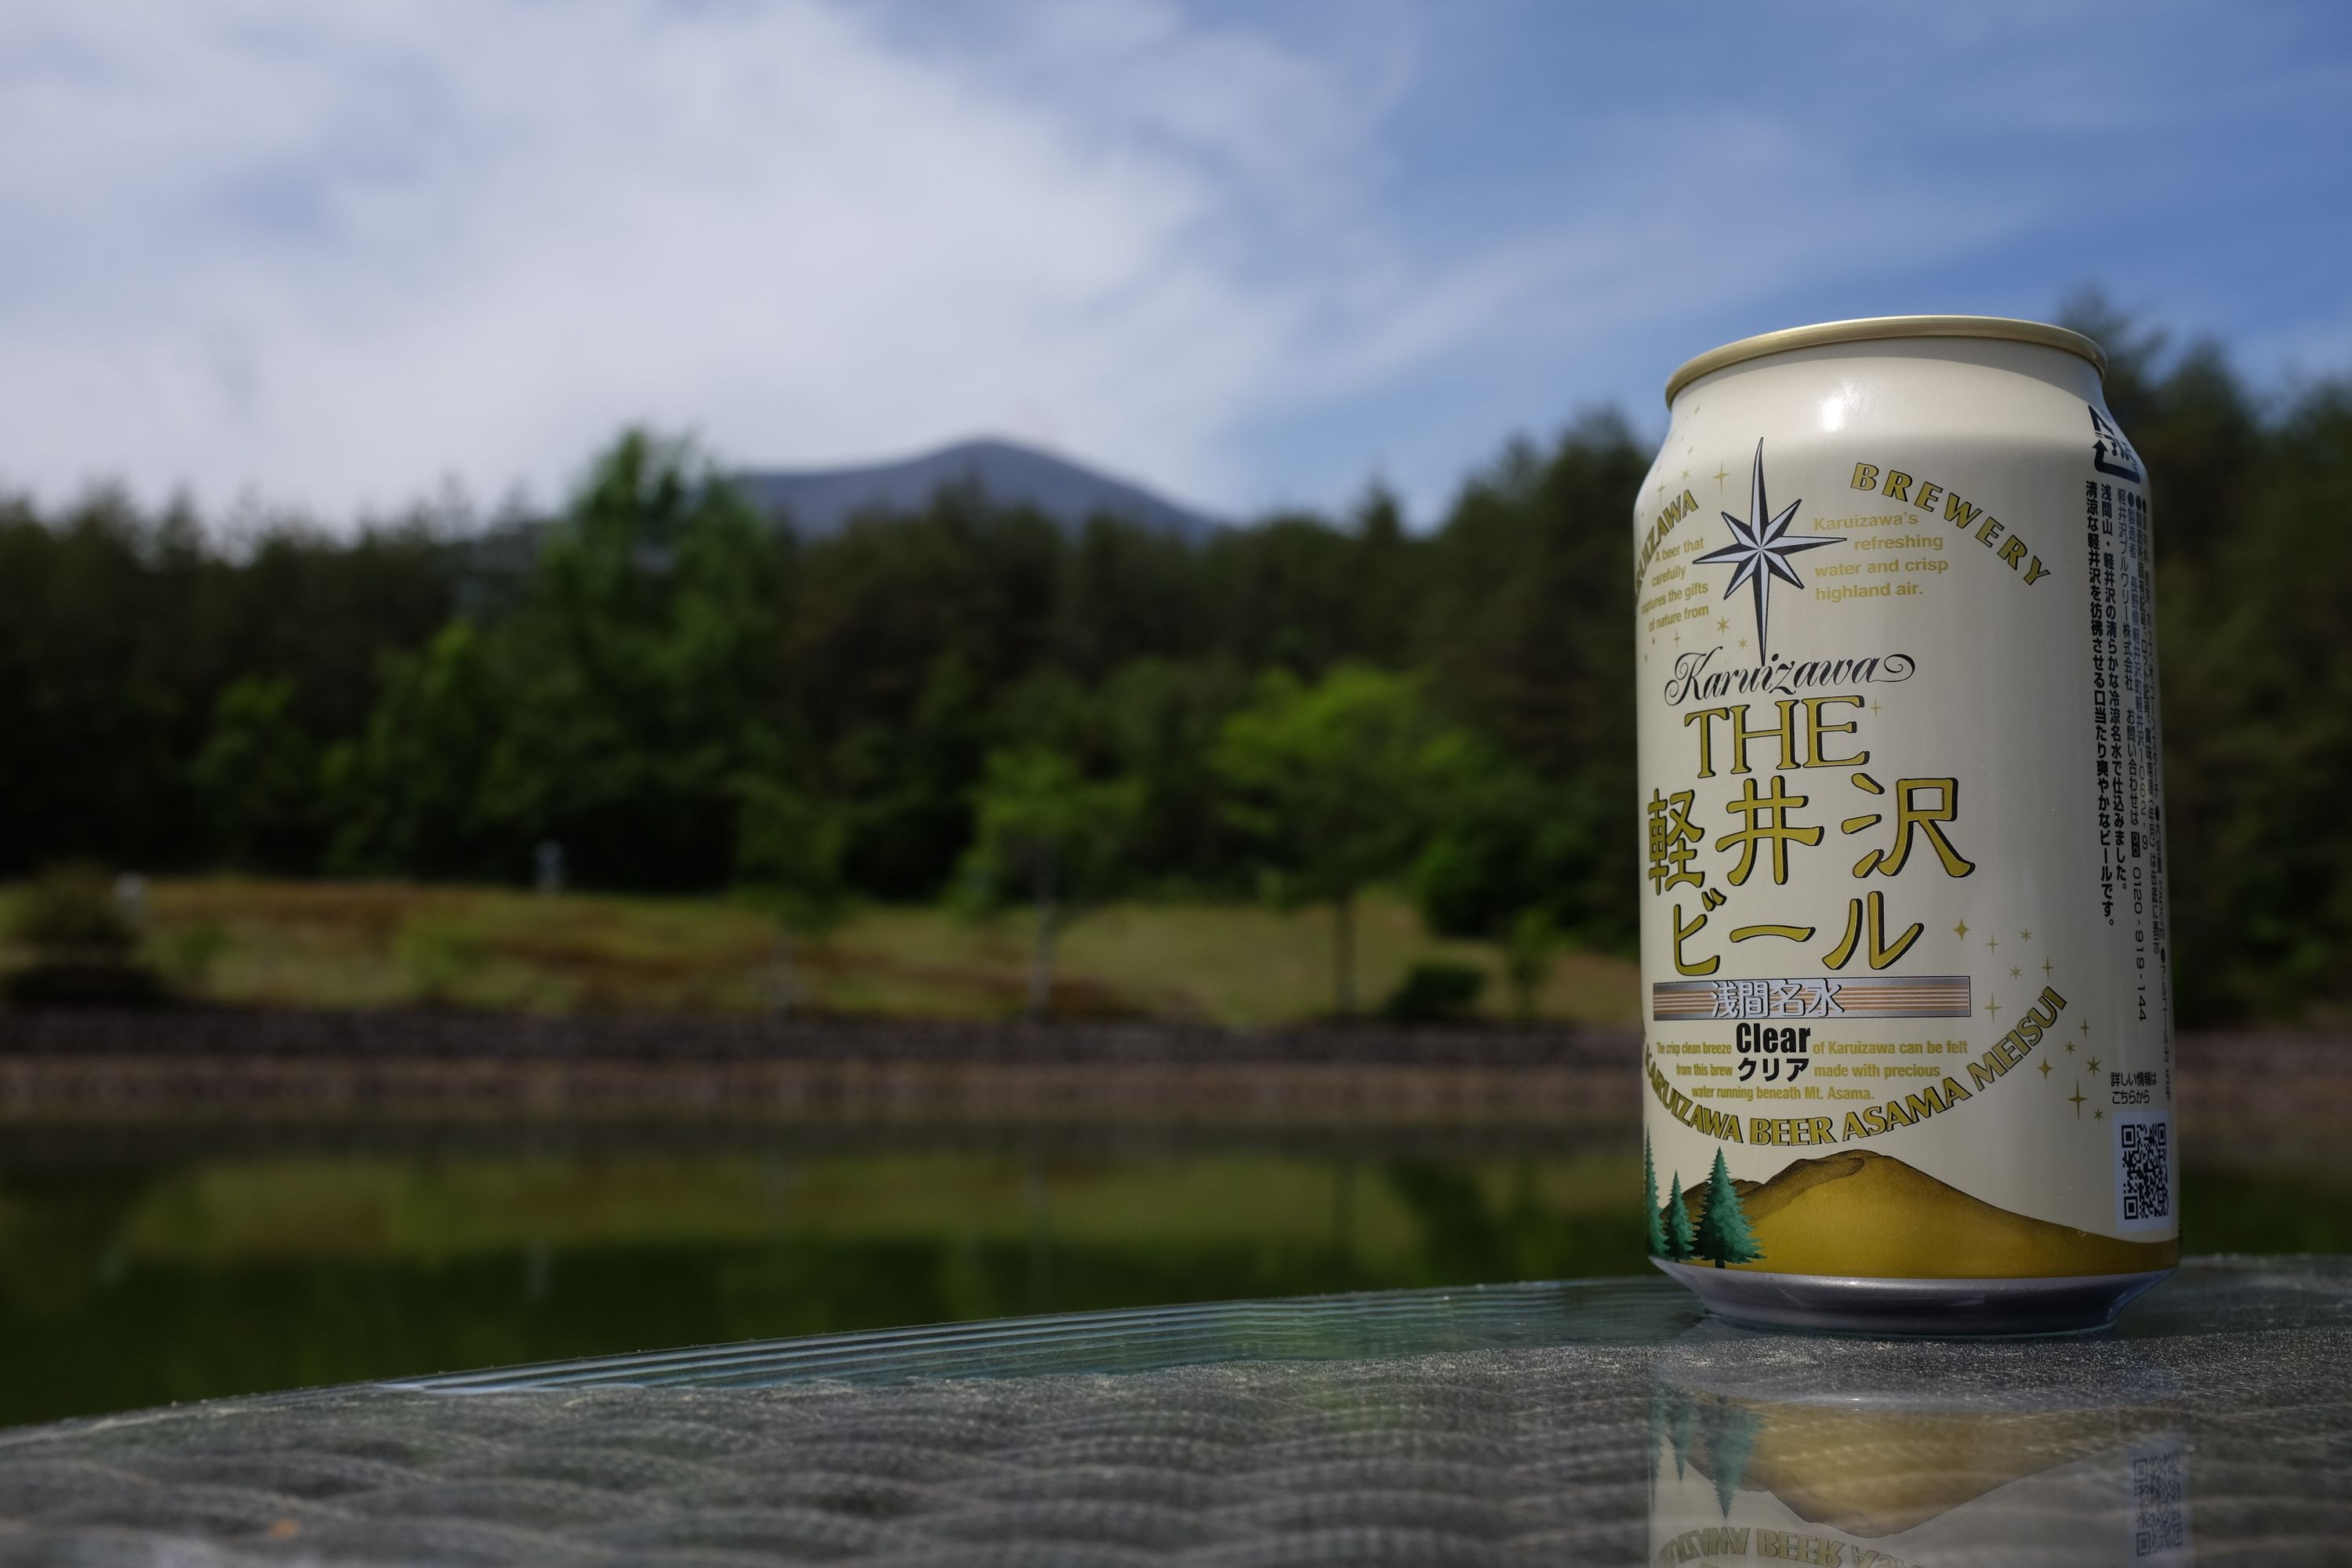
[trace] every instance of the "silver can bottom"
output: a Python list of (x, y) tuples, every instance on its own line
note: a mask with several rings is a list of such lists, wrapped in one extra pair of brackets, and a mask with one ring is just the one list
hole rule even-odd
[(1816, 1276), (1720, 1268), (1652, 1258), (1654, 1266), (1697, 1294), (1711, 1312), (1734, 1322), (1765, 1327), (1879, 1335), (1988, 1336), (2077, 1332), (2106, 1327), (2126, 1305), (2171, 1274), (2170, 1268), (2138, 1273), (2053, 1278), (1981, 1279), (1907, 1279)]

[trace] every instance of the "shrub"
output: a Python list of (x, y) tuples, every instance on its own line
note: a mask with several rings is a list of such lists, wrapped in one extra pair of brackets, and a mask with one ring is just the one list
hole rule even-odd
[(7, 923), (8, 936), (42, 960), (121, 961), (129, 958), (138, 940), (104, 872), (97, 867), (79, 864), (53, 868), (26, 885), (12, 905)]
[(1381, 1006), (1382, 1016), (1393, 1022), (1434, 1022), (1460, 1020), (1471, 1016), (1487, 978), (1483, 970), (1468, 965), (1439, 962), (1424, 962), (1414, 964)]
[(137, 957), (138, 934), (123, 911), (102, 868), (76, 865), (52, 868), (27, 885), (15, 900), (7, 919), (8, 936), (29, 953), (31, 962), (10, 972), (0, 986), (9, 1003), (18, 1005), (148, 1005), (166, 999), (158, 977)]

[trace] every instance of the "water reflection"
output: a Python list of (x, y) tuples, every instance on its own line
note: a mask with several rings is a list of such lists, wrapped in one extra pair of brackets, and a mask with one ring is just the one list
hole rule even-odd
[(1662, 1565), (1772, 1560), (1884, 1568), (1923, 1563), (2182, 1563), (2189, 1561), (2188, 1411), (2175, 1379), (2116, 1338), (1950, 1343), (1789, 1338), (1707, 1322), (1668, 1347), (1655, 1364), (1650, 1410), (1652, 1562)]
[[(223, 1394), (649, 1349), (1025, 1314), (1369, 1289), (1648, 1273), (1640, 1254), (1638, 1142), (1596, 1128), (938, 1125), (613, 1129), (550, 1122), (532, 1127), (247, 1126), (10, 1127), (0, 1145), (0, 1342), (28, 1349), (0, 1380), (0, 1426)], [(2307, 1179), (2191, 1174), (2184, 1188), (2185, 1226), (2197, 1250), (2352, 1250), (2352, 1194), (2315, 1194)]]
[(1423, 1131), (1355, 1139), (1124, 1134), (1118, 1142), (1033, 1128), (858, 1135), (845, 1128), (686, 1140), (671, 1135), (487, 1148), (480, 1138), (376, 1135), (359, 1148), (254, 1135), (164, 1152), (70, 1139), (11, 1144), (0, 1159), (0, 1336), (42, 1349), (0, 1381), (0, 1425), (267, 1389), (721, 1342), (1127, 1306), (1637, 1272), (1641, 1268), (1634, 1161), (1624, 1152)]

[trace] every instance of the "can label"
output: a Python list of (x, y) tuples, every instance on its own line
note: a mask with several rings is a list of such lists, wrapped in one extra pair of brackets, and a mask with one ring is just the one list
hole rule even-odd
[(1966, 430), (1775, 428), (1768, 402), (1707, 392), (1719, 417), (1680, 406), (1636, 518), (1646, 1145), (1654, 1254), (1782, 1273), (1907, 1278), (2025, 1278), (2140, 1272), (2177, 1261), (2177, 1190), (2149, 513), (2139, 460), (2100, 406), (2068, 399), (2068, 427), (2030, 443)]

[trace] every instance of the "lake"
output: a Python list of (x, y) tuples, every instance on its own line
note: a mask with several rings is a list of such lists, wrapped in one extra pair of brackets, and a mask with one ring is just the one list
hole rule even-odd
[[(1641, 1272), (1639, 1149), (1625, 1138), (1507, 1130), (1280, 1131), (962, 1127), (950, 1129), (611, 1131), (207, 1130), (185, 1134), (72, 1126), (9, 1129), (0, 1148), (0, 1340), (13, 1350), (0, 1384), (0, 1426), (238, 1393), (659, 1347), (935, 1321), (1246, 1297)], [(2193, 1168), (2184, 1182), (2184, 1225), (2198, 1251), (2352, 1250), (2352, 1179)]]

